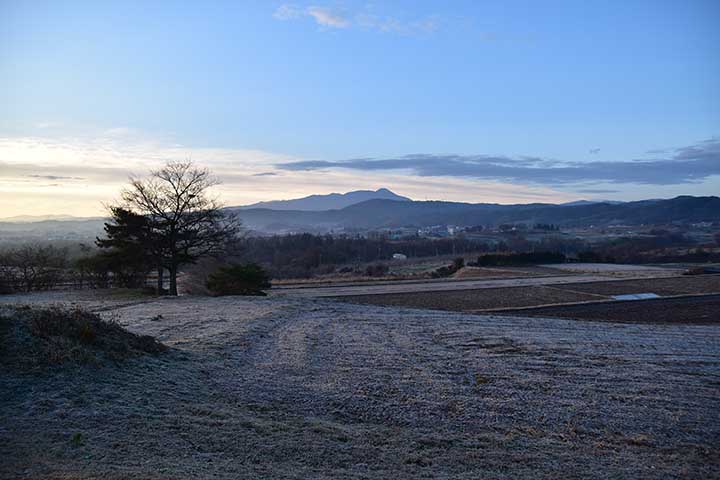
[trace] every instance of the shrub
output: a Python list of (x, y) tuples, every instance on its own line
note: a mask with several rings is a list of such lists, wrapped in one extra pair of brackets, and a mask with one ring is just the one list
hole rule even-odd
[(448, 277), (456, 273), (460, 269), (464, 268), (465, 264), (464, 258), (459, 257), (454, 259), (451, 265), (441, 267), (432, 272), (431, 275), (434, 278), (439, 278)]
[(85, 287), (94, 288), (107, 288), (110, 286), (111, 268), (108, 257), (102, 254), (99, 253), (83, 257), (76, 260), (75, 265), (75, 281), (77, 286), (81, 288)]
[(365, 275), (371, 277), (381, 277), (386, 275), (389, 271), (389, 267), (384, 264), (375, 264), (367, 266), (365, 271)]
[(156, 354), (167, 349), (164, 345), (151, 336), (141, 336), (128, 331), (115, 322), (104, 320), (94, 313), (79, 309), (66, 309), (60, 308), (34, 309), (27, 307), (6, 310), (0, 313), (0, 322), (2, 326), (0, 363), (16, 366), (32, 366), (68, 363), (97, 363), (103, 360), (118, 361), (133, 356), (147, 353)]
[(144, 257), (134, 258), (129, 258), (123, 251), (109, 250), (80, 258), (75, 263), (76, 282), (80, 287), (87, 286), (91, 288), (106, 288), (110, 287), (131, 288), (143, 288), (149, 269)]
[(206, 286), (214, 294), (219, 296), (228, 295), (257, 295), (262, 296), (267, 295), (261, 290), (270, 288), (271, 286), (268, 275), (259, 265), (252, 263), (246, 264), (233, 264), (221, 267), (214, 273), (209, 275)]
[(463, 257), (458, 257), (453, 260), (453, 263), (452, 268), (456, 271), (461, 269), (465, 267), (465, 262)]

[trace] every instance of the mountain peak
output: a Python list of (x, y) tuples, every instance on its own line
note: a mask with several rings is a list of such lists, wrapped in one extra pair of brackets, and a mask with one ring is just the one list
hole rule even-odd
[(243, 209), (256, 208), (261, 208), (275, 210), (323, 211), (340, 209), (370, 200), (375, 200), (379, 199), (384, 200), (411, 201), (406, 197), (398, 195), (388, 189), (383, 187), (376, 190), (359, 190), (342, 193), (332, 193), (324, 195), (312, 195), (296, 199), (261, 202), (250, 205), (239, 207)]
[(613, 205), (618, 205), (626, 202), (622, 201), (612, 200), (586, 200), (581, 200), (573, 201), (560, 204), (562, 206), (582, 206), (598, 204), (603, 203)]

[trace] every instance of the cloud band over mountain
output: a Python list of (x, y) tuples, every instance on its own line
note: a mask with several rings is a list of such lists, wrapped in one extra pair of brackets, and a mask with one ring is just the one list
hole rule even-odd
[(416, 154), (384, 159), (364, 158), (336, 161), (298, 161), (275, 164), (276, 168), (291, 171), (333, 169), (339, 168), (365, 171), (406, 170), (420, 176), (466, 177), (549, 185), (575, 184), (585, 182), (630, 183), (653, 185), (674, 185), (700, 182), (708, 177), (720, 174), (720, 140), (714, 138), (694, 145), (675, 149), (661, 158), (621, 161), (563, 162), (535, 157), (515, 157), (483, 155), (450, 155)]

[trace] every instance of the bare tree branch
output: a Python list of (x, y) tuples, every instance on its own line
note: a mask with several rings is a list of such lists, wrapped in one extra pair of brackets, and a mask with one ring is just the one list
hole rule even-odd
[(190, 160), (182, 162), (168, 162), (162, 169), (151, 171), (149, 178), (130, 178), (130, 184), (121, 193), (124, 208), (145, 216), (150, 219), (162, 247), (159, 264), (167, 266), (170, 273), (170, 294), (177, 294), (176, 281), (178, 268), (183, 264), (192, 263), (201, 257), (220, 253), (227, 242), (236, 237), (239, 232), (240, 224), (236, 216), (224, 213), (222, 203), (209, 196), (209, 189), (219, 184), (218, 180), (212, 176), (208, 169), (195, 166)]

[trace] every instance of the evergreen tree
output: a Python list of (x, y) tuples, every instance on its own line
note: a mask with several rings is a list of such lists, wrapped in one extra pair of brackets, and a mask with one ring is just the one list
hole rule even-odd
[(110, 206), (111, 220), (105, 223), (104, 227), (106, 238), (97, 238), (96, 243), (100, 248), (105, 250), (100, 254), (103, 262), (116, 278), (117, 283), (127, 286), (139, 286), (143, 284), (148, 272), (157, 267), (159, 273), (158, 288), (162, 292), (162, 266), (158, 240), (151, 221), (146, 217), (120, 207)]

